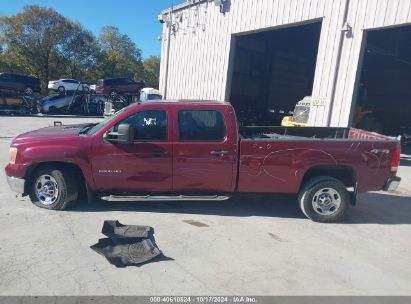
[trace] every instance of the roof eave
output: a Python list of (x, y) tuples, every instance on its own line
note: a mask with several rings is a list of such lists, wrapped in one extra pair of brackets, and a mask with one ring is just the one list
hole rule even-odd
[(160, 15), (164, 15), (170, 13), (171, 11), (173, 12), (185, 9), (195, 5), (203, 3), (213, 1), (211, 0), (195, 0), (193, 1), (187, 1), (166, 9), (162, 11), (161, 11)]

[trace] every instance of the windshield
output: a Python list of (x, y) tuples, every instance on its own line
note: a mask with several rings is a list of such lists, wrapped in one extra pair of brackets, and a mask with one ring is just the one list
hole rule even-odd
[(109, 117), (98, 124), (96, 125), (87, 132), (86, 135), (92, 135), (99, 131), (101, 129), (111, 121), (126, 110), (128, 108), (126, 107), (116, 112), (113, 116)]
[(309, 115), (310, 107), (305, 106), (301, 106), (297, 105), (295, 108), (293, 118), (294, 116), (294, 122), (299, 123), (307, 123), (309, 118)]
[(148, 94), (147, 99), (149, 100), (153, 100), (162, 99), (162, 96), (157, 94)]

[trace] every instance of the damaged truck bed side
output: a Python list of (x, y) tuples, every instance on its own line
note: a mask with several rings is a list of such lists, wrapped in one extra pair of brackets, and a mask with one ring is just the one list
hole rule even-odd
[(398, 140), (385, 136), (356, 129), (342, 128), (238, 127), (234, 109), (229, 103), (208, 101), (153, 101), (132, 105), (118, 112), (112, 117), (98, 124), (73, 125), (49, 127), (19, 135), (13, 141), (10, 148), (10, 161), (5, 170), (10, 187), (16, 192), (30, 196), (32, 202), (39, 207), (62, 211), (76, 202), (82, 189), (86, 188), (90, 198), (93, 194), (105, 200), (223, 200), (228, 198), (234, 193), (294, 193), (299, 195), (298, 199), (302, 212), (314, 221), (333, 222), (342, 216), (350, 204), (354, 204), (356, 193), (377, 190), (395, 190), (401, 180), (396, 174), (400, 158), (400, 144)]

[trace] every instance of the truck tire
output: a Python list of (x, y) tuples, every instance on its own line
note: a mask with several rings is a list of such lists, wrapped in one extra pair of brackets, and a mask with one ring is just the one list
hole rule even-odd
[(344, 184), (340, 181), (334, 178), (326, 176), (320, 176), (312, 179), (305, 183), (299, 193), (299, 204), (302, 211), (307, 217), (316, 222), (328, 223), (335, 222), (341, 218), (347, 210), (350, 200), (349, 194)]
[(78, 196), (78, 187), (75, 179), (70, 171), (51, 166), (44, 166), (37, 170), (30, 179), (28, 193), (33, 204), (41, 208), (53, 210), (64, 210), (72, 206), (76, 203)]

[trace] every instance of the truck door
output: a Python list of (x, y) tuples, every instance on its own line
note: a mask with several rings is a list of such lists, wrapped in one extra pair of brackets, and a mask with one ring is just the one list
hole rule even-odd
[(151, 109), (136, 112), (113, 127), (113, 132), (120, 123), (130, 123), (134, 128), (134, 142), (131, 144), (113, 144), (100, 139), (93, 145), (92, 167), (94, 180), (98, 189), (123, 191), (132, 192), (164, 192), (171, 191), (172, 187), (172, 144), (169, 140), (170, 129), (168, 126), (168, 115), (167, 111), (160, 109)]
[(180, 109), (174, 113), (174, 128), (176, 128), (174, 144), (173, 175), (173, 192), (217, 192), (221, 193), (233, 191), (235, 180), (235, 167), (237, 159), (237, 135), (227, 134), (227, 130), (233, 130), (233, 127), (228, 128), (225, 122), (229, 122), (231, 117), (224, 117), (229, 114), (222, 111), (203, 109)]

